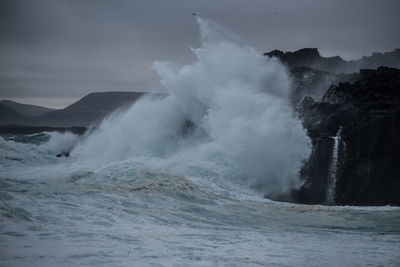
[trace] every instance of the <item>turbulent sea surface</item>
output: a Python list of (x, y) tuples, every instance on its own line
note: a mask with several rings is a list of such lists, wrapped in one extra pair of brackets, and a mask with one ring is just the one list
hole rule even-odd
[[(308, 138), (288, 103), (290, 80), (284, 67), (275, 59), (266, 59), (256, 50), (246, 45), (231, 32), (208, 20), (197, 18), (202, 38), (201, 48), (192, 49), (197, 61), (185, 66), (158, 62), (153, 65), (169, 95), (161, 99), (144, 98), (127, 110), (116, 113), (107, 119), (94, 131), (82, 136), (65, 133), (44, 133), (26, 136), (5, 136), (0, 139), (0, 266), (275, 266), (398, 266), (400, 262), (400, 209), (396, 207), (349, 207), (304, 205), (276, 202), (263, 198), (265, 194), (279, 194), (299, 185), (297, 174), (302, 162), (310, 153)], [(70, 157), (55, 158), (55, 154), (70, 151)]]

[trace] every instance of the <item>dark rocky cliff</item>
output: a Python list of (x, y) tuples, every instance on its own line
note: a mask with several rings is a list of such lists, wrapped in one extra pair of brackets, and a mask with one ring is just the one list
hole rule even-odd
[(304, 182), (303, 186), (293, 193), (293, 201), (304, 203), (313, 203), (351, 205), (400, 205), (400, 70), (385, 67), (381, 67), (375, 70), (361, 70), (356, 81), (352, 83), (346, 82), (330, 87), (319, 102), (314, 101), (311, 97), (306, 97), (298, 107), (299, 114), (312, 141), (313, 148), (311, 156), (302, 169), (301, 176)]
[(307, 67), (319, 70), (338, 74), (341, 73), (350, 73), (357, 72), (361, 69), (374, 69), (380, 66), (385, 66), (397, 68), (400, 68), (400, 49), (396, 49), (390, 52), (380, 53), (374, 53), (369, 56), (365, 56), (360, 59), (347, 61), (338, 56), (330, 57), (325, 57), (321, 56), (317, 48), (305, 48), (292, 52), (284, 52), (279, 50), (275, 50), (263, 54), (266, 56), (273, 57), (277, 57), (285, 64), (287, 64), (290, 68), (297, 67)]
[(275, 50), (263, 54), (266, 56), (279, 58), (280, 61), (287, 66), (292, 76), (293, 89), (291, 99), (294, 107), (301, 103), (305, 96), (311, 96), (314, 100), (319, 101), (331, 85), (336, 85), (340, 82), (353, 82), (357, 80), (360, 69), (373, 69), (384, 66), (400, 68), (400, 49), (395, 49), (394, 51), (382, 53), (374, 53), (370, 56), (365, 56), (360, 59), (356, 60), (347, 61), (337, 56), (333, 57), (325, 57), (321, 56), (317, 48), (305, 48), (292, 52), (284, 52), (279, 50)]

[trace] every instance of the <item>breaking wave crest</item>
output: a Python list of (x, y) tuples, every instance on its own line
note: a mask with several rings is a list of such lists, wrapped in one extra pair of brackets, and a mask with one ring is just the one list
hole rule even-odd
[(196, 17), (200, 29), (202, 41), (200, 48), (191, 48), (197, 60), (188, 65), (180, 66), (175, 63), (156, 61), (152, 66), (161, 79), (161, 83), (168, 93), (163, 99), (142, 98), (126, 111), (103, 121), (99, 128), (95, 131), (73, 150), (73, 154), (86, 166), (103, 166), (114, 162), (132, 160), (140, 158), (154, 159), (165, 168), (186, 175), (192, 170), (191, 166), (206, 166), (222, 174), (220, 178), (248, 185), (268, 194), (279, 194), (298, 184), (298, 174), (302, 162), (309, 154), (309, 139), (289, 105), (290, 79), (286, 68), (273, 58), (265, 58), (260, 52), (245, 44), (231, 33), (215, 23), (205, 19)]

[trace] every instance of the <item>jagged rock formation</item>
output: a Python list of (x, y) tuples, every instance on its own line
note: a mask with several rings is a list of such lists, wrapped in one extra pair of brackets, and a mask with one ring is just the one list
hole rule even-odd
[(274, 50), (270, 52), (264, 53), (265, 56), (276, 57), (280, 59), (283, 63), (288, 65), (290, 68), (297, 67), (307, 67), (322, 71), (330, 72), (338, 74), (341, 73), (350, 73), (357, 72), (361, 69), (374, 69), (380, 66), (385, 66), (397, 68), (400, 68), (400, 49), (396, 49), (392, 52), (380, 53), (374, 53), (370, 56), (365, 56), (358, 60), (353, 60), (347, 61), (338, 56), (332, 57), (322, 57), (317, 48), (305, 48), (292, 52), (285, 52), (278, 50)]
[(336, 86), (332, 86), (324, 95), (321, 102), (316, 102), (310, 97), (306, 97), (298, 107), (299, 114), (312, 141), (313, 148), (311, 156), (302, 169), (301, 175), (304, 182), (303, 186), (293, 193), (293, 201), (304, 203), (318, 203), (352, 205), (400, 205), (400, 70), (385, 67), (381, 67), (376, 70), (362, 70), (354, 83), (340, 83)]
[(319, 101), (331, 85), (336, 85), (340, 82), (353, 82), (358, 79), (358, 73), (360, 69), (374, 69), (381, 66), (386, 66), (400, 68), (400, 49), (396, 49), (392, 52), (380, 53), (374, 53), (370, 56), (366, 57), (365, 56), (358, 60), (346, 61), (338, 56), (332, 57), (322, 57), (317, 48), (305, 48), (292, 52), (284, 52), (279, 50), (275, 50), (263, 54), (266, 56), (279, 58), (281, 62), (287, 66), (292, 76), (293, 89), (291, 99), (293, 105), (296, 106), (307, 96), (311, 96), (314, 100)]

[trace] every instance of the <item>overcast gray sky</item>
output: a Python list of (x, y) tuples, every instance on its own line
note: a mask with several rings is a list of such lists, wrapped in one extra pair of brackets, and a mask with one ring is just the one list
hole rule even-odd
[(150, 68), (154, 60), (176, 61), (182, 63), (189, 63), (194, 59), (189, 48), (199, 46), (199, 36), (197, 26), (190, 13), (194, 12), (222, 24), (237, 33), (252, 46), (262, 52), (278, 49), (287, 51), (307, 47), (318, 47), (323, 56), (339, 55), (346, 59), (355, 59), (373, 52), (386, 52), (400, 47), (400, 0), (179, 0), (117, 0), (0, 0), (0, 99), (12, 99), (20, 102), (61, 108), (91, 92), (98, 91), (147, 91), (160, 89), (159, 79)]

